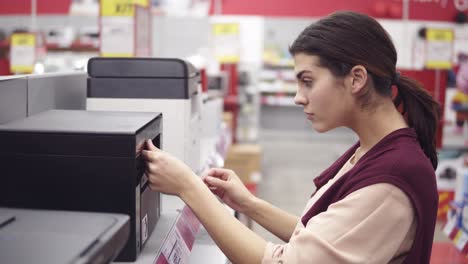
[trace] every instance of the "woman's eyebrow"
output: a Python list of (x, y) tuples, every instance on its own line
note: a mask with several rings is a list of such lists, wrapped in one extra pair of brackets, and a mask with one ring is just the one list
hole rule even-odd
[(304, 70), (300, 71), (300, 72), (296, 74), (296, 78), (299, 79), (301, 78), (304, 73), (311, 73), (311, 71), (307, 70)]

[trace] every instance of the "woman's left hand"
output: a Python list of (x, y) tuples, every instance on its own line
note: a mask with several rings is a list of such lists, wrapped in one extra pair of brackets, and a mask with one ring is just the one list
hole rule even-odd
[(153, 190), (167, 194), (180, 196), (194, 184), (197, 180), (202, 183), (201, 179), (184, 163), (171, 155), (155, 147), (151, 140), (147, 140), (146, 145), (146, 150), (142, 151), (143, 158), (146, 160), (147, 169), (146, 170), (146, 174), (150, 183), (149, 187)]

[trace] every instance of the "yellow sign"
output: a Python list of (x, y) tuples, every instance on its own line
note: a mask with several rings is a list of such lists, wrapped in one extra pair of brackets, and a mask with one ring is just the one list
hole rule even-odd
[(451, 69), (452, 67), (452, 63), (447, 61), (443, 62), (444, 61), (430, 61), (425, 64), (426, 68), (431, 69)]
[(124, 16), (130, 17), (134, 16), (134, 1), (137, 1), (135, 0), (100, 0), (100, 4), (101, 4), (100, 8), (101, 16), (115, 16), (119, 17)]
[(14, 46), (35, 46), (35, 35), (31, 33), (16, 33), (11, 36), (11, 45)]
[(238, 23), (216, 23), (212, 25), (213, 43), (215, 56), (218, 62), (223, 63), (235, 63), (239, 62), (240, 58), (240, 31)]
[(453, 30), (449, 29), (427, 29), (426, 34), (426, 39), (429, 41), (441, 41), (452, 42), (454, 39), (454, 34)]
[(127, 53), (104, 53), (99, 56), (103, 57), (133, 57), (133, 54)]
[(134, 4), (139, 5), (144, 7), (148, 7), (149, 5), (149, 0), (133, 0)]
[(239, 33), (239, 24), (237, 23), (222, 23), (218, 24), (214, 24), (213, 27), (213, 33), (215, 36), (224, 35), (238, 35)]
[(426, 68), (431, 69), (452, 69), (453, 49), (454, 33), (452, 29), (448, 29), (428, 28), (426, 31), (426, 53), (425, 64)]
[(34, 68), (35, 56), (35, 52), (36, 38), (35, 34), (31, 33), (14, 33), (11, 37), (10, 44), (11, 42), (10, 55), (10, 70), (15, 73), (32, 73)]

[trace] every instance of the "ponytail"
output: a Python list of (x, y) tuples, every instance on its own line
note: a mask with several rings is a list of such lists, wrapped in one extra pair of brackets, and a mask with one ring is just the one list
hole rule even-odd
[(434, 169), (436, 169), (438, 164), (436, 149), (436, 138), (435, 136), (441, 113), (440, 106), (427, 91), (423, 88), (421, 84), (410, 78), (402, 76), (399, 76), (397, 83), (398, 93), (394, 101), (395, 105), (398, 107), (402, 102), (403, 110), (403, 114), (409, 126), (415, 129), (418, 139), (420, 145), (425, 154), (430, 160)]

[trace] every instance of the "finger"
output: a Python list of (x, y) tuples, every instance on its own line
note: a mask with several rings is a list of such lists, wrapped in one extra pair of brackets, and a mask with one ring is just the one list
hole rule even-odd
[(209, 185), (211, 187), (216, 187), (218, 189), (225, 189), (227, 188), (228, 182), (227, 182), (224, 180), (209, 176), (207, 176), (206, 178), (205, 176), (205, 180)]
[(210, 185), (209, 183), (205, 182), (208, 188), (212, 193), (221, 198), (222, 198), (225, 193), (225, 190), (221, 188), (215, 187)]
[(142, 156), (145, 161), (149, 162), (153, 162), (157, 161), (158, 155), (159, 154), (153, 151), (146, 150), (142, 150)]
[(229, 170), (218, 168), (211, 168), (207, 173), (208, 176), (210, 176), (222, 179), (222, 180), (226, 180), (229, 179)]
[(157, 166), (155, 164), (151, 163), (147, 163), (146, 166), (146, 170), (147, 172), (152, 174), (152, 173), (157, 171)]
[(201, 174), (200, 176), (203, 180), (206, 176), (209, 176), (209, 174), (211, 170), (212, 169), (208, 169), (204, 170)]
[(151, 139), (149, 139), (146, 141), (146, 145), (148, 149), (148, 150), (155, 151), (155, 152), (160, 151), (160, 149), (156, 147), (153, 143)]

